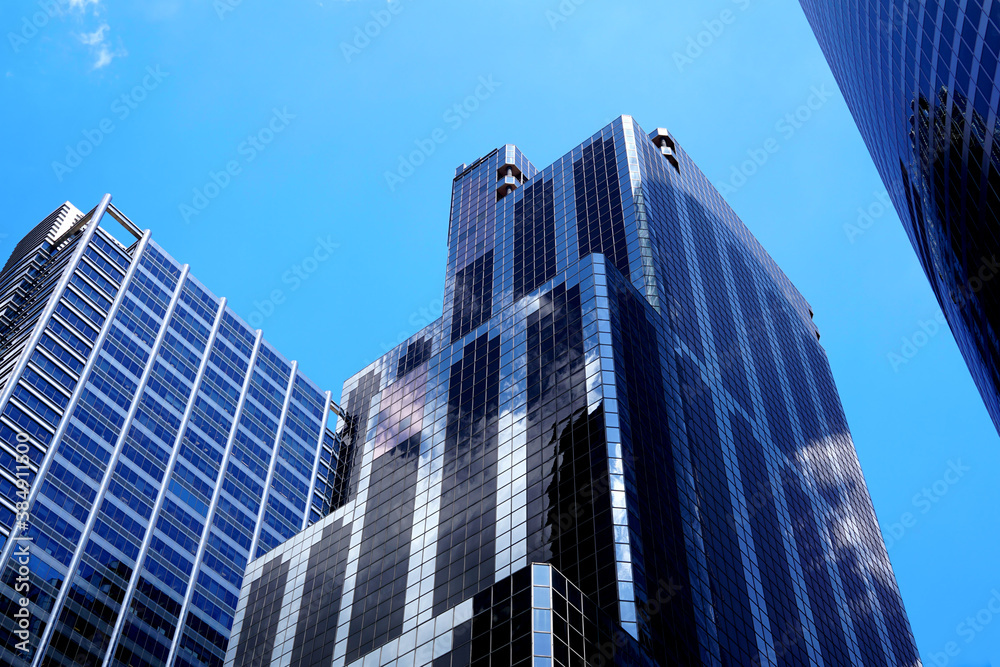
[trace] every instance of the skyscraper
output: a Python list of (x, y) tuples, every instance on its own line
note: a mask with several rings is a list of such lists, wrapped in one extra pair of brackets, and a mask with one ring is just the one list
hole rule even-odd
[(824, 351), (808, 305), (673, 138), (663, 129), (647, 135), (626, 115), (544, 170), (537, 170), (515, 146), (505, 146), (458, 170), (453, 183), (443, 317), (345, 382), (337, 428), (344, 444), (335, 475), (341, 480), (330, 515), (247, 567), (226, 667), (330, 665), (462, 666), (691, 665), (919, 665), (916, 649)]
[(902, 0), (802, 0), (802, 5), (834, 73), (994, 423), (1000, 431), (1000, 221), (1000, 126), (1000, 78), (1000, 0), (911, 2)]
[[(245, 565), (327, 513), (329, 499), (324, 480), (337, 445), (327, 424), (331, 398), (250, 328), (150, 238), (110, 204), (109, 195), (86, 216), (67, 202), (44, 220), (18, 244), (0, 275), (0, 604), (0, 663), (7, 665), (221, 665), (225, 652)], [(106, 229), (117, 220), (134, 241), (127, 247)]]

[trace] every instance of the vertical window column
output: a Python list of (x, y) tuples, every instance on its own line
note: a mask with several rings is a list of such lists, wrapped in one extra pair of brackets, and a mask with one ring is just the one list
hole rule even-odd
[[(205, 347), (186, 407), (176, 434), (164, 477), (147, 529), (126, 594), (121, 605), (121, 610), (112, 635), (112, 640), (118, 637), (124, 625), (140, 577), (145, 568), (145, 561), (156, 531), (156, 527), (176, 465), (183, 436), (191, 416), (210, 357), (212, 348), (222, 322), (222, 315), (225, 311), (226, 299), (223, 298), (217, 311)], [(110, 647), (105, 657), (103, 665), (107, 667), (116, 653), (116, 645)], [(178, 294), (183, 291), (186, 280), (186, 270), (178, 282)], [(183, 626), (183, 617), (180, 617), (175, 637), (181, 634)], [(194, 588), (196, 577), (193, 573), (188, 586), (188, 593)], [(172, 313), (168, 313), (168, 317), (164, 321), (164, 332), (168, 329)], [(156, 356), (155, 352), (150, 362), (151, 367)]]
[(332, 400), (332, 393), (328, 390), (325, 394), (325, 401), (322, 421), (316, 446), (316, 452), (309, 489), (306, 500), (306, 510), (303, 518), (302, 525), (303, 530), (310, 525), (310, 517), (319, 469), (321, 457), (323, 450), (324, 438), (331, 410), (330, 407)]
[[(249, 554), (251, 560), (256, 558), (265, 516), (268, 505), (267, 500), (271, 494), (273, 481), (278, 460), (281, 440), (284, 431), (297, 370), (297, 361), (292, 362), (278, 426), (276, 432), (270, 464), (264, 486), (264, 494), (261, 499), (261, 506), (257, 520), (257, 524), (251, 544)], [(252, 374), (253, 365), (248, 373)]]
[[(253, 370), (257, 360), (262, 339), (262, 333), (258, 330), (236, 411), (234, 415), (222, 461), (219, 467), (219, 474), (195, 559), (195, 567), (179, 615), (179, 626), (173, 639), (167, 661), (168, 666), (173, 664), (183, 635), (188, 612), (202, 563), (223, 486), (222, 479), (226, 473), (243, 409), (252, 379)], [(225, 301), (224, 299), (220, 312), (225, 312)], [(210, 355), (210, 346), (206, 350), (206, 360)]]
[[(150, 362), (144, 370), (136, 393), (136, 397), (120, 430), (114, 451), (108, 463), (94, 507), (100, 507), (108, 490), (117, 463), (125, 444), (130, 427), (141, 402), (139, 398), (147, 385), (155, 365), (153, 361), (161, 348), (167, 332), (169, 319), (176, 310), (188, 271), (186, 264), (182, 270), (163, 319), (163, 323), (153, 344), (150, 356)], [(40, 648), (46, 648), (59, 618), (76, 573), (80, 566), (84, 548), (88, 542), (99, 514), (96, 510), (91, 512), (84, 530), (80, 538), (80, 544), (67, 571), (67, 576), (61, 587), (47, 625), (39, 643)], [(40, 650), (36, 653), (32, 667), (39, 665), (46, 651)], [(137, 254), (129, 271), (133, 272), (138, 265), (140, 256)], [(122, 296), (128, 290), (122, 288)]]

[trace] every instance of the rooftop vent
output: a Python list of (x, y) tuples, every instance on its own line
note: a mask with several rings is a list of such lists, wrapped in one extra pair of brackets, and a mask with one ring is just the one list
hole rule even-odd
[(664, 128), (658, 128), (650, 133), (649, 137), (654, 144), (659, 147), (661, 153), (674, 168), (679, 173), (679, 162), (676, 156), (676, 148), (675, 143), (668, 131)]
[(499, 167), (497, 171), (497, 181), (496, 185), (497, 201), (498, 201), (515, 190), (527, 179), (518, 167), (512, 163), (507, 163)]

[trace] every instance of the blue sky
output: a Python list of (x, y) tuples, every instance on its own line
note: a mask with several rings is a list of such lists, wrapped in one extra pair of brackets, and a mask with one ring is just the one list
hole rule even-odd
[[(3, 3), (0, 84), (3, 89), (0, 255), (6, 256), (19, 236), (67, 198), (86, 211), (110, 191), (117, 206), (251, 322), (321, 385), (338, 391), (343, 380), (440, 314), (450, 187), (455, 167), (511, 142), (542, 168), (622, 113), (631, 114), (646, 130), (665, 125), (715, 182), (736, 184), (727, 199), (811, 303), (829, 355), (925, 665), (1000, 665), (1000, 617), (974, 631), (963, 621), (986, 607), (1000, 584), (1000, 500), (998, 439), (950, 334), (935, 321), (939, 311), (893, 209), (884, 207), (881, 183), (796, 0), (647, 1), (552, 0), (493, 3), (399, 1), (391, 13), (382, 1), (153, 0), (141, 3), (106, 0), (7, 1)], [(778, 147), (745, 183), (731, 180), (732, 169), (764, 146)], [(400, 157), (431, 141), (435, 148), (412, 174), (399, 169)], [(479, 89), (476, 110), (458, 115), (453, 108)], [(891, 364), (909, 341), (912, 358)], [(959, 655), (938, 656), (953, 641)]]

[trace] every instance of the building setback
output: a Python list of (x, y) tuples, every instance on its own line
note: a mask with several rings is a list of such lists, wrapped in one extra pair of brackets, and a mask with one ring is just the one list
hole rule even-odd
[[(0, 275), (0, 644), (0, 663), (7, 665), (172, 665), (193, 667), (222, 665), (246, 564), (326, 514), (329, 502), (325, 478), (337, 447), (327, 424), (331, 398), (250, 328), (150, 238), (111, 204), (109, 195), (86, 216), (67, 202), (44, 220), (18, 244)], [(134, 241), (126, 248), (106, 227), (119, 221)]]
[[(998, 117), (1000, 106), (1000, 0), (951, 0), (920, 2), (897, 0), (802, 0), (802, 5), (842, 91), (994, 423), (1000, 432), (1000, 145)], [(899, 354), (890, 360), (898, 366), (909, 362)]]
[(453, 185), (443, 317), (345, 382), (337, 428), (344, 446), (335, 475), (342, 481), (327, 517), (248, 566), (225, 665), (330, 666), (689, 665), (919, 665), (919, 659), (831, 373), (809, 306), (673, 138), (664, 129), (647, 134), (625, 115), (541, 172), (510, 144), (458, 169)]

